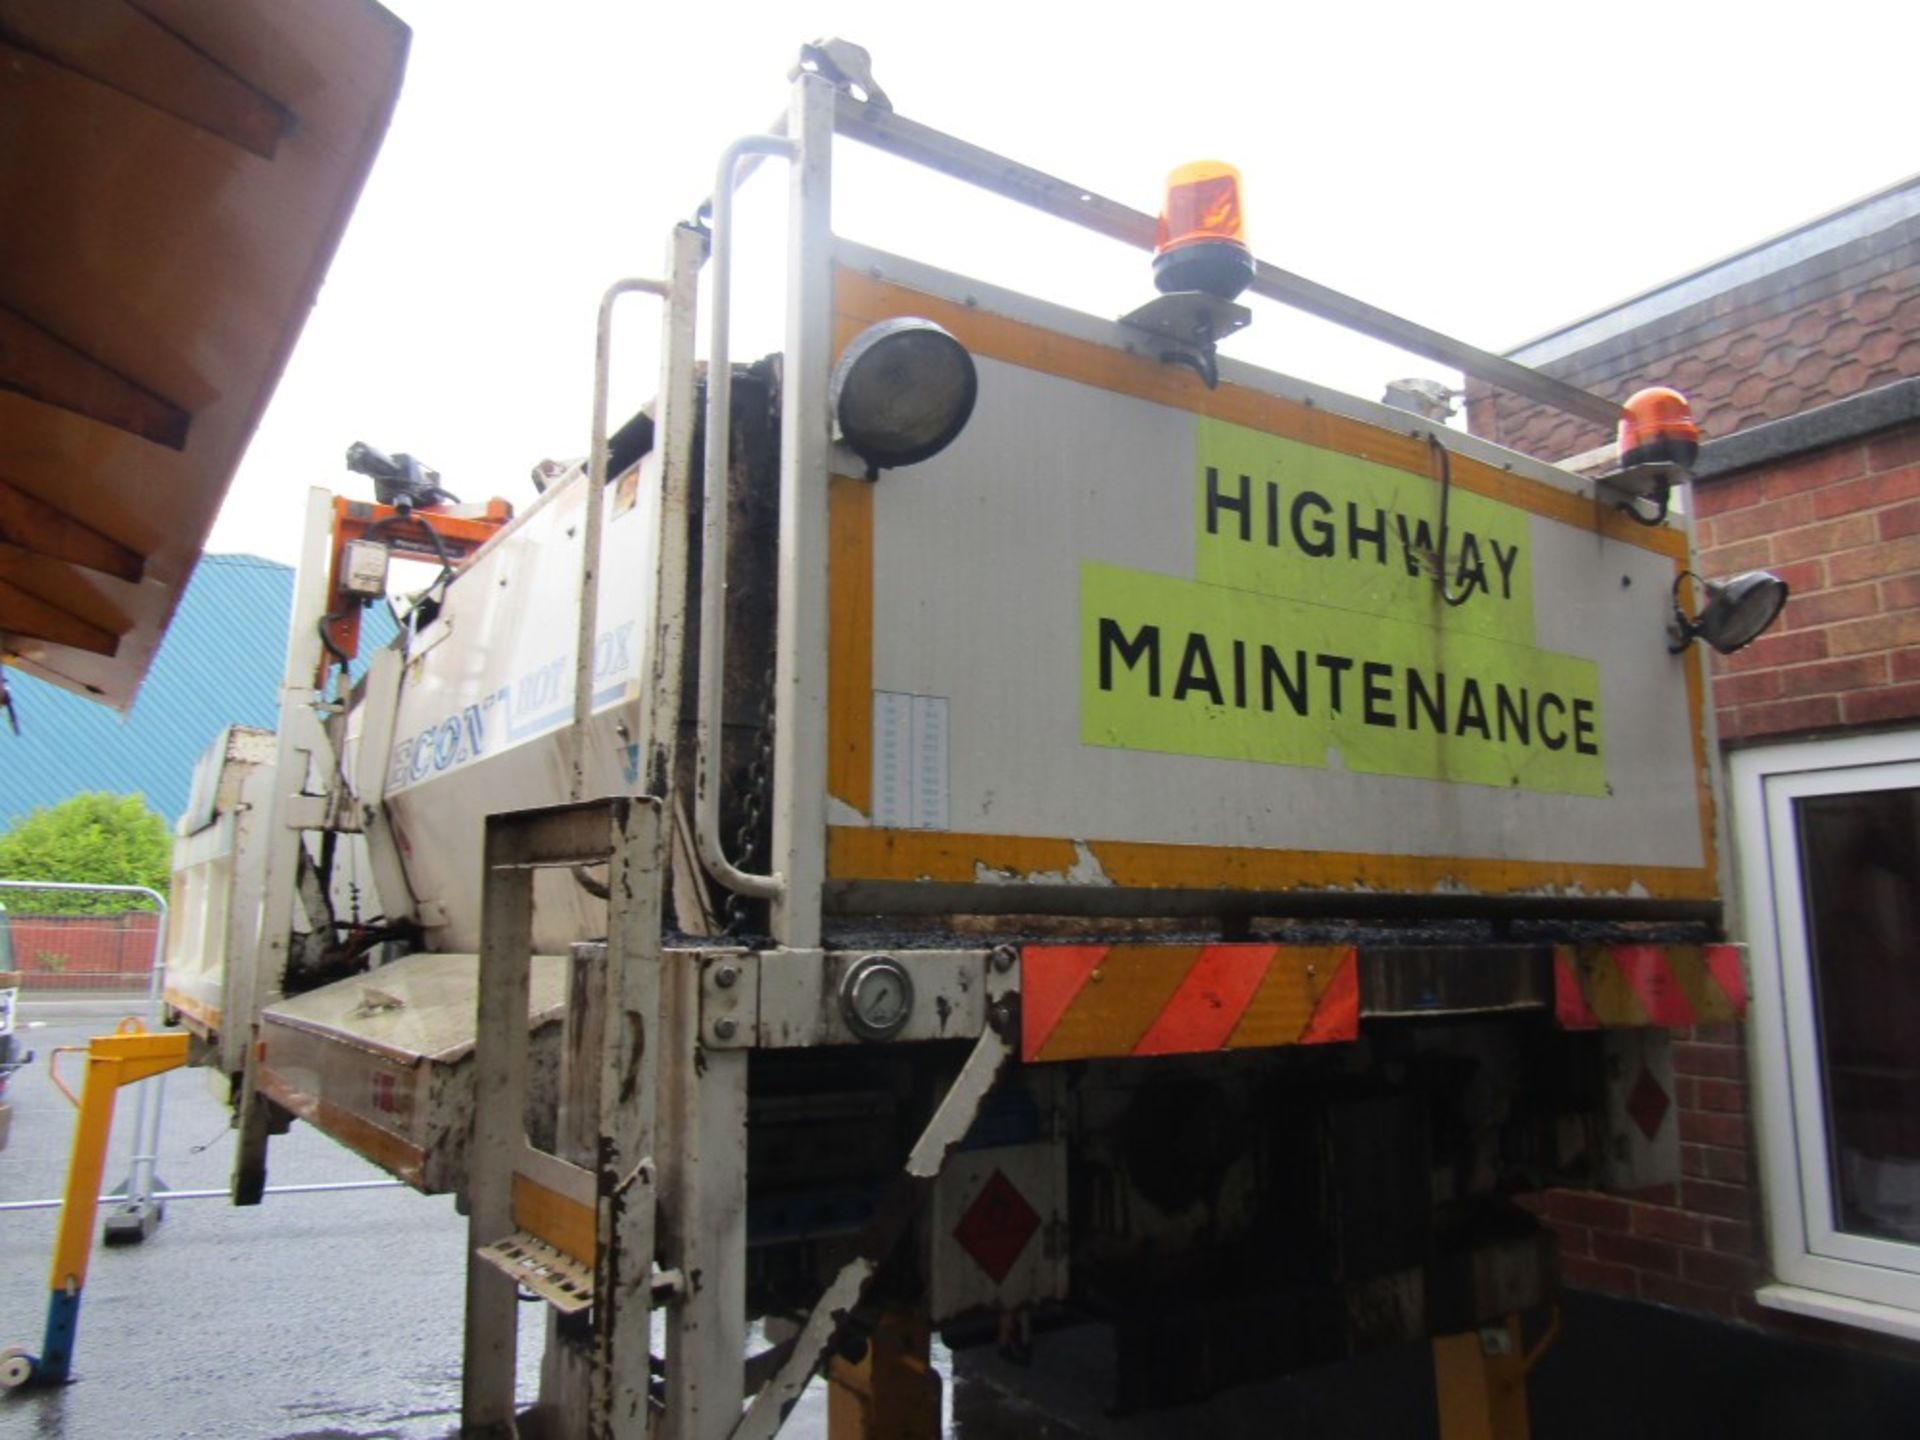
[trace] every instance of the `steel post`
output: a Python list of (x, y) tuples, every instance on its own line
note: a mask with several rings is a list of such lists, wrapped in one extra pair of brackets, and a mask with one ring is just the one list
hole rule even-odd
[(662, 828), (658, 801), (638, 799), (613, 802), (614, 834), (609, 869), (609, 937), (597, 1097), (597, 1250), (595, 1270), (595, 1351), (588, 1434), (596, 1440), (641, 1440), (650, 1430), (652, 1282), (658, 1185), (655, 1143), (658, 1060), (655, 1052), (661, 997)]
[(653, 667), (642, 700), (640, 742), (642, 747), (641, 786), (651, 793), (670, 798), (678, 795), (678, 731), (687, 619), (687, 586), (691, 546), (690, 521), (694, 484), (695, 384), (699, 271), (705, 259), (705, 235), (690, 225), (676, 227), (669, 248), (670, 292), (662, 325), (659, 392), (655, 418), (655, 448), (659, 458), (660, 550), (654, 597)]
[(739, 1421), (744, 1391), (745, 1316), (747, 1081), (748, 1051), (705, 1049), (700, 1034), (701, 965), (679, 956), (666, 974), (660, 1079), (664, 1142), (660, 1154), (665, 1201), (664, 1264), (688, 1278), (686, 1291), (668, 1313), (665, 1436), (670, 1440), (725, 1440)]
[[(580, 945), (570, 957), (569, 984), (563, 1021), (555, 1147), (556, 1156), (569, 1163), (591, 1169), (598, 1144), (598, 1096), (607, 981), (607, 954), (604, 946)], [(590, 1329), (580, 1323), (580, 1318), (549, 1309), (540, 1384), (539, 1410), (542, 1427), (561, 1436), (587, 1433), (593, 1361)]]
[(788, 311), (782, 383), (780, 522), (772, 862), (786, 883), (772, 905), (775, 940), (793, 949), (818, 947), (826, 835), (828, 588), (829, 382), (833, 363), (831, 189), (835, 91), (825, 77), (802, 73), (794, 83), (788, 129), (796, 151), (791, 171), (787, 295)]
[(331, 746), (313, 708), (318, 696), (315, 682), (323, 652), (320, 636), (331, 556), (332, 498), (324, 489), (309, 490), (300, 561), (296, 573), (287, 655), (281, 683), (273, 788), (267, 816), (267, 855), (263, 870), (263, 899), (257, 948), (240, 975), (227, 975), (228, 1015), (248, 1035), (236, 1126), (238, 1131), (232, 1182), (236, 1205), (258, 1204), (265, 1188), (270, 1101), (256, 1089), (260, 1056), (257, 1019), (266, 1006), (279, 998), (290, 952), (303, 835), (292, 818), (296, 800), (303, 794), (316, 753), (332, 768)]
[(514, 1155), (523, 1142), (528, 1000), (531, 955), (533, 870), (510, 862), (511, 817), (493, 816), (488, 819), (479, 964), (472, 1138), (468, 1174), (469, 1232), (462, 1390), (462, 1435), (474, 1437), (511, 1437), (515, 1432), (515, 1382), (517, 1351), (517, 1285), (507, 1275), (475, 1258), (475, 1251), (513, 1235), (512, 1186)]
[(1441, 1440), (1526, 1440), (1530, 1432), (1525, 1379), (1534, 1359), (1525, 1350), (1519, 1316), (1509, 1316), (1505, 1321), (1466, 1333), (1433, 1337), (1432, 1344)]
[(865, 1354), (857, 1362), (835, 1355), (828, 1364), (828, 1434), (831, 1440), (940, 1440), (942, 1419), (942, 1380), (930, 1363), (931, 1326), (922, 1310), (891, 1305), (883, 1313), (868, 1342)]

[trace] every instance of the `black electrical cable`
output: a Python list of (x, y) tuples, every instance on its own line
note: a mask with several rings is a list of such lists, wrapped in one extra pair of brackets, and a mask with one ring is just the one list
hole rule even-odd
[(1637, 499), (1617, 501), (1617, 508), (1639, 524), (1650, 528), (1662, 525), (1667, 519), (1671, 503), (1672, 486), (1670, 481), (1664, 479), (1659, 482), (1658, 496), (1659, 508), (1653, 516), (1649, 517), (1640, 510)]
[(1471, 586), (1458, 595), (1454, 595), (1448, 584), (1446, 573), (1451, 481), (1450, 452), (1435, 432), (1430, 430), (1427, 436), (1431, 451), (1438, 457), (1441, 494), (1438, 543), (1434, 563), (1435, 579), (1442, 598), (1449, 607), (1457, 607), (1465, 603), (1474, 592)]

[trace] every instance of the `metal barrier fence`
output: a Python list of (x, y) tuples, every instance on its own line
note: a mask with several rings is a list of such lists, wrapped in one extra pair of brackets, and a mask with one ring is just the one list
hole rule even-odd
[[(84, 1046), (92, 1036), (111, 1033), (129, 1011), (143, 1008), (143, 996), (117, 997), (132, 1004), (116, 1004), (113, 995), (29, 995), (21, 1000), (17, 1016), (19, 1044), (35, 1052), (33, 1062), (14, 1074), (4, 1096), (13, 1108), (12, 1132), (0, 1156), (0, 1221), (25, 1220), (24, 1212), (55, 1210), (63, 1201), (77, 1112), (54, 1084), (48, 1068), (55, 1046)], [(151, 1181), (151, 1201), (226, 1200), (233, 1138), (225, 1108), (198, 1085), (205, 1072), (188, 1071), (140, 1082), (124, 1095), (110, 1135), (103, 1214), (124, 1206), (139, 1195), (129, 1182), (137, 1172)], [(339, 1150), (339, 1165), (330, 1164), (311, 1182), (269, 1186), (267, 1195), (319, 1194), (400, 1186), (389, 1179), (332, 1178), (362, 1170), (361, 1161)], [(140, 1093), (166, 1079), (177, 1086), (162, 1117), (160, 1106), (149, 1103), (147, 1127), (136, 1126)], [(61, 1076), (77, 1092), (86, 1062), (84, 1053), (58, 1056)]]
[[(113, 895), (144, 898), (153, 904), (158, 917), (153, 926), (142, 1018), (149, 1029), (159, 1029), (162, 1016), (161, 992), (169, 908), (166, 897), (150, 887), (136, 885), (0, 880), (0, 890), (11, 894), (46, 893)], [(166, 1076), (162, 1075), (133, 1088), (132, 1151), (129, 1159), (123, 1209), (138, 1211), (150, 1207), (154, 1185), (154, 1156), (158, 1146), (164, 1105)]]
[(161, 916), (155, 911), (129, 911), (118, 914), (50, 915), (23, 913), (12, 907), (8, 915), (14, 969), (19, 971), (23, 993), (68, 992), (143, 992), (151, 986)]
[[(402, 1188), (402, 1182), (395, 1180), (367, 1180), (266, 1187), (263, 1193), (269, 1196), (334, 1193), (364, 1190)], [(157, 1192), (158, 1199), (166, 1203), (184, 1200), (231, 1199), (231, 1192), (227, 1188), (174, 1190), (161, 1186)], [(56, 1209), (63, 1203), (63, 1198), (48, 1198), (0, 1202), (0, 1213)], [(125, 1190), (98, 1196), (98, 1202), (103, 1206), (125, 1202), (129, 1197)]]
[[(150, 1029), (161, 1028), (163, 968), (168, 912), (165, 898), (147, 887), (0, 880), (0, 893), (43, 891), (135, 895), (151, 900), (156, 910), (113, 916), (70, 916), (49, 927), (41, 917), (11, 917), (17, 964), (32, 958), (21, 954), (23, 930), (30, 942), (44, 934), (65, 936), (71, 948), (88, 945), (88, 964), (78, 972), (42, 965), (38, 974), (43, 983), (87, 977), (84, 984), (41, 985), (23, 990), (15, 1015), (16, 1052), (35, 1051), (34, 1065), (15, 1071), (0, 1097), (13, 1107), (5, 1149), (0, 1151), (0, 1213), (59, 1208), (63, 1201), (75, 1111), (47, 1073), (52, 1049), (85, 1045), (90, 1035), (108, 1033), (129, 1011)], [(155, 1201), (226, 1198), (228, 1190), (207, 1185), (172, 1190), (157, 1170), (163, 1160), (182, 1165), (188, 1155), (211, 1150), (218, 1133), (201, 1144), (162, 1146), (167, 1075), (160, 1075), (132, 1087), (123, 1114), (114, 1118), (106, 1175), (117, 1182), (101, 1203), (115, 1209), (108, 1217), (109, 1238), (143, 1239), (152, 1222), (116, 1227), (115, 1217), (155, 1215)], [(267, 1194), (301, 1194), (398, 1187), (392, 1180), (354, 1180), (268, 1187)], [(70, 1085), (77, 1085), (87, 1063), (84, 1054), (63, 1056)], [(115, 981), (126, 1008), (115, 1006), (106, 986)], [(131, 970), (128, 956), (144, 949), (144, 962)]]
[[(25, 1203), (23, 1208), (51, 1208), (64, 1196), (79, 1110), (54, 1083), (52, 1066), (58, 1063), (60, 1076), (77, 1094), (87, 1069), (86, 1055), (53, 1051), (86, 1044), (92, 1035), (112, 1033), (125, 1018), (139, 1018), (143, 996), (84, 995), (50, 999), (28, 994), (15, 1007), (15, 1043), (18, 1053), (32, 1052), (32, 1061), (13, 1071), (2, 1097), (10, 1109), (7, 1143), (0, 1155), (0, 1201)], [(121, 1098), (110, 1134), (105, 1182), (116, 1192), (131, 1192), (137, 1157), (150, 1154), (156, 1116), (150, 1091), (159, 1081), (149, 1079)], [(143, 1114), (135, 1114), (140, 1090), (149, 1089), (149, 1103)]]
[[(108, 988), (124, 992), (134, 1016), (152, 1030), (161, 1026), (161, 987), (167, 935), (167, 899), (144, 885), (93, 885), (0, 878), (0, 891), (61, 891), (145, 897), (157, 910), (109, 916), (22, 917), (12, 923), (15, 960), (30, 982), (15, 1010), (15, 1055), (35, 1049), (35, 1067), (16, 1070), (0, 1097), (10, 1104), (6, 1145), (14, 1161), (4, 1172), (40, 1194), (26, 1198), (0, 1195), (0, 1213), (60, 1209), (67, 1154), (73, 1140), (73, 1112), (46, 1072), (54, 1048), (85, 1045), (89, 1036), (108, 1032), (124, 1013), (108, 1009)], [(126, 1176), (101, 1203), (132, 1212), (148, 1211), (158, 1200), (213, 1200), (228, 1197), (227, 1187), (170, 1188), (157, 1176), (167, 1077), (160, 1075), (132, 1087), (131, 1127), (117, 1116), (108, 1153), (108, 1174)], [(23, 947), (56, 936), (87, 958), (82, 967), (40, 965)], [(321, 1183), (267, 1187), (267, 1194), (307, 1194), (397, 1187), (400, 1181), (328, 1181)], [(73, 1084), (85, 1070), (86, 1055), (66, 1056)], [(129, 953), (146, 946), (146, 967), (129, 971)]]

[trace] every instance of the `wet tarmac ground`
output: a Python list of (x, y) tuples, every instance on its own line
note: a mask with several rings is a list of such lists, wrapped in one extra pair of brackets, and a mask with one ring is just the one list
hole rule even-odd
[[(71, 1385), (0, 1396), (0, 1440), (438, 1440), (458, 1431), (466, 1226), (449, 1197), (424, 1197), (402, 1187), (269, 1196), (260, 1207), (239, 1209), (220, 1199), (176, 1199), (145, 1244), (108, 1247), (96, 1241), (82, 1305)], [(139, 997), (24, 1000), (19, 1037), (38, 1057), (9, 1082), (12, 1134), (0, 1157), (0, 1202), (57, 1198), (64, 1189), (75, 1111), (47, 1079), (46, 1058), (54, 1046), (83, 1044), (143, 1006)], [(170, 1190), (223, 1189), (231, 1166), (232, 1136), (204, 1071), (187, 1069), (166, 1076), (158, 1173)], [(41, 1349), (57, 1210), (0, 1211), (0, 1344)], [(381, 1181), (384, 1174), (311, 1128), (298, 1124), (271, 1148), (269, 1186)], [(527, 1304), (522, 1311), (519, 1390), (526, 1404), (535, 1398), (545, 1307)], [(121, 1093), (106, 1169), (109, 1190), (124, 1178), (132, 1152), (134, 1091)], [(783, 1433), (810, 1440), (825, 1436), (825, 1396), (817, 1382)], [(62, 1076), (77, 1086), (84, 1060), (62, 1056)]]
[[(105, 1247), (96, 1242), (79, 1324), (72, 1385), (0, 1398), (0, 1438), (193, 1437), (209, 1440), (364, 1440), (446, 1436), (457, 1426), (465, 1226), (448, 1197), (422, 1197), (402, 1188), (270, 1196), (261, 1207), (239, 1210), (219, 1199), (174, 1201), (156, 1233), (142, 1245)], [(0, 1156), (0, 1201), (58, 1197), (63, 1191), (74, 1111), (47, 1080), (45, 1058), (55, 1044), (82, 1044), (138, 1005), (87, 1000), (23, 1002), (21, 1037), (40, 1057), (8, 1085), (14, 1111), (11, 1140)], [(158, 1171), (167, 1186), (178, 1190), (224, 1188), (233, 1151), (224, 1108), (212, 1096), (203, 1071), (183, 1070), (167, 1075)], [(40, 1348), (57, 1211), (0, 1212), (0, 1342)], [(380, 1172), (305, 1126), (272, 1144), (270, 1185), (382, 1180)], [(121, 1094), (106, 1175), (109, 1187), (124, 1177), (130, 1152), (134, 1096)], [(537, 1317), (530, 1305), (521, 1380), (530, 1395), (538, 1357)], [(62, 1057), (62, 1074), (76, 1084), (83, 1056)]]
[[(269, 1196), (261, 1207), (238, 1210), (220, 1199), (173, 1201), (159, 1230), (142, 1246), (96, 1247), (81, 1314), (72, 1385), (0, 1397), (0, 1440), (441, 1440), (457, 1433), (466, 1227), (450, 1200), (396, 1188)], [(1697, 1440), (1708, 1433), (1752, 1440), (1826, 1435), (1911, 1436), (1920, 1406), (1920, 1366), (1907, 1357), (1806, 1344), (1648, 1306), (1569, 1294), (1565, 1333), (1531, 1381), (1533, 1434), (1553, 1440)], [(1434, 1392), (1426, 1347), (1414, 1345), (1235, 1392), (1182, 1411), (1119, 1418), (1107, 1413), (1114, 1351), (1098, 1326), (1036, 1335), (1032, 1366), (1015, 1366), (986, 1349), (934, 1356), (946, 1380), (944, 1434), (957, 1440), (1139, 1440), (1435, 1436)], [(139, 1001), (26, 1000), (22, 1038), (41, 1058), (12, 1079), (13, 1134), (0, 1159), (0, 1202), (60, 1196), (75, 1112), (46, 1079), (46, 1052), (106, 1032)], [(159, 1174), (173, 1190), (224, 1188), (232, 1154), (226, 1114), (197, 1070), (167, 1076)], [(0, 1343), (41, 1347), (56, 1210), (0, 1211)], [(312, 1129), (298, 1125), (271, 1150), (271, 1186), (379, 1180), (382, 1174)], [(523, 1306), (519, 1387), (523, 1402), (535, 1398), (544, 1306)], [(825, 1395), (816, 1381), (782, 1435), (824, 1440)], [(134, 1105), (123, 1092), (107, 1169), (110, 1186), (126, 1172)], [(78, 1081), (78, 1056), (66, 1057), (63, 1073)]]
[[(269, 1196), (260, 1207), (239, 1210), (220, 1199), (176, 1199), (145, 1244), (109, 1247), (96, 1242), (81, 1313), (71, 1385), (0, 1396), (0, 1440), (437, 1440), (457, 1433), (466, 1227), (450, 1200), (394, 1188)], [(1111, 1379), (1111, 1352), (1084, 1334), (1038, 1336), (1039, 1367), (1016, 1368), (986, 1350), (966, 1352), (956, 1379), (952, 1357), (936, 1343), (936, 1363), (946, 1378), (944, 1431), (965, 1439), (1148, 1440), (1196, 1434), (1272, 1434), (1273, 1405), (1235, 1402), (1202, 1413), (1114, 1420), (1101, 1410)], [(9, 1083), (14, 1115), (10, 1144), (0, 1155), (0, 1201), (59, 1198), (64, 1186), (74, 1112), (46, 1078), (47, 1052), (108, 1031), (140, 1001), (29, 999), (21, 1006), (22, 1039), (39, 1057)], [(180, 1070), (166, 1077), (158, 1172), (173, 1190), (224, 1189), (233, 1153), (227, 1115), (200, 1070)], [(40, 1348), (57, 1211), (0, 1211), (0, 1343)], [(270, 1186), (384, 1180), (382, 1173), (307, 1126), (272, 1141)], [(522, 1401), (535, 1399), (544, 1307), (523, 1307), (519, 1384)], [(109, 1188), (123, 1178), (132, 1152), (133, 1091), (120, 1096), (107, 1171)], [(817, 1381), (782, 1433), (798, 1440), (824, 1440), (825, 1394)], [(63, 1057), (62, 1074), (77, 1084), (83, 1057)], [(1302, 1417), (1301, 1434), (1339, 1434)]]

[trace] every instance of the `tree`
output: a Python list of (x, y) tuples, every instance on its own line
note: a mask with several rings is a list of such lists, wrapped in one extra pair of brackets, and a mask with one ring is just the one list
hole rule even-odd
[[(167, 823), (137, 794), (119, 796), (97, 792), (78, 794), (52, 807), (37, 808), (0, 836), (0, 879), (20, 881), (41, 880), (72, 883), (143, 885), (164, 893), (169, 881), (171, 846)], [(3, 890), (0, 899), (15, 911), (28, 910), (44, 914), (99, 914), (154, 908), (144, 896), (104, 893)]]

